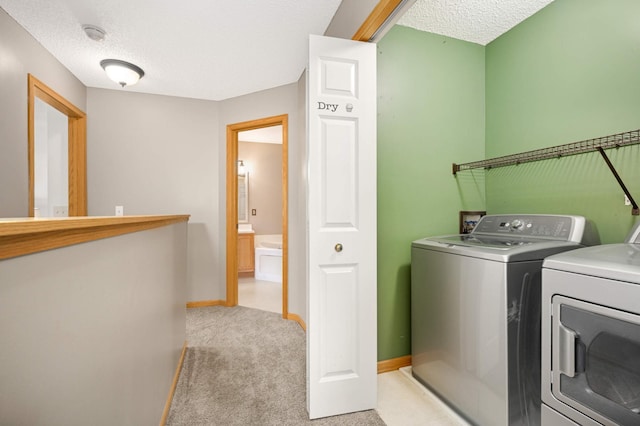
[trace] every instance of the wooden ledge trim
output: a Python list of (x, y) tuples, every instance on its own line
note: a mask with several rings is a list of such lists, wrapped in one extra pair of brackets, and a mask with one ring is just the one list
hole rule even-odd
[(156, 216), (89, 217), (43, 218), (0, 219), (0, 259), (5, 259), (96, 240), (150, 229), (188, 221), (190, 215), (160, 215)]
[(408, 356), (404, 356), (387, 360), (379, 361), (377, 365), (377, 370), (378, 374), (392, 371), (397, 370), (404, 367), (412, 365), (411, 355), (406, 355)]

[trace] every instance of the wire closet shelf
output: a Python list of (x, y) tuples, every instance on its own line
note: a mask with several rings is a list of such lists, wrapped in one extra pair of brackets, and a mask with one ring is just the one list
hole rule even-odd
[(598, 151), (601, 149), (618, 148), (623, 146), (632, 145), (640, 143), (640, 129), (617, 134), (580, 141), (552, 147), (535, 150), (468, 163), (459, 164), (453, 163), (453, 174), (455, 175), (460, 171), (482, 168), (488, 169), (513, 165), (554, 158), (559, 158), (589, 152)]
[(552, 147), (535, 150), (479, 161), (461, 164), (452, 163), (452, 171), (454, 176), (461, 171), (481, 168), (488, 169), (513, 165), (555, 158), (559, 158), (589, 152), (599, 152), (630, 202), (632, 207), (632, 215), (640, 215), (640, 209), (613, 165), (604, 151), (606, 149), (623, 147), (640, 143), (640, 129), (630, 131), (607, 136), (590, 139)]

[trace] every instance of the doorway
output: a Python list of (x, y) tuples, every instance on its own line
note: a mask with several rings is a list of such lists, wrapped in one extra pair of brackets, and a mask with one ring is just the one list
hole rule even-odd
[(238, 154), (239, 140), (238, 133), (275, 126), (282, 126), (282, 171), (281, 175), (282, 197), (282, 241), (281, 245), (282, 257), (282, 317), (286, 319), (288, 315), (288, 183), (288, 114), (255, 120), (227, 125), (226, 194), (226, 249), (227, 253), (226, 272), (226, 306), (236, 306), (238, 302), (238, 228), (239, 224), (238, 215), (238, 196), (239, 190), (238, 185), (239, 159)]

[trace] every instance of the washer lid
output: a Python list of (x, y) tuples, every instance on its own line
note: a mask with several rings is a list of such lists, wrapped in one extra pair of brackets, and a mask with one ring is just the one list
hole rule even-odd
[(468, 246), (475, 246), (490, 247), (498, 249), (507, 250), (514, 247), (519, 247), (540, 242), (540, 240), (536, 240), (524, 238), (519, 238), (516, 236), (506, 236), (484, 235), (478, 233), (474, 234), (465, 234), (436, 237), (429, 238), (429, 239), (449, 244)]
[(620, 243), (582, 248), (565, 253), (554, 255), (544, 260), (543, 267), (545, 268), (610, 279), (640, 284), (640, 244), (634, 244)]
[(565, 215), (512, 214), (482, 216), (470, 234), (436, 236), (414, 241), (412, 247), (417, 248), (427, 248), (433, 250), (503, 262), (538, 260), (557, 253), (581, 247), (586, 221), (584, 217)]

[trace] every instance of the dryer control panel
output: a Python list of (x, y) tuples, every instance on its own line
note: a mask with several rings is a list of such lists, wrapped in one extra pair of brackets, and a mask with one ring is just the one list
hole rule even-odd
[(556, 240), (581, 242), (584, 229), (585, 218), (579, 216), (561, 215), (488, 215), (482, 217), (472, 232), (472, 234), (481, 233), (485, 234), (520, 235), (524, 237), (545, 238)]

